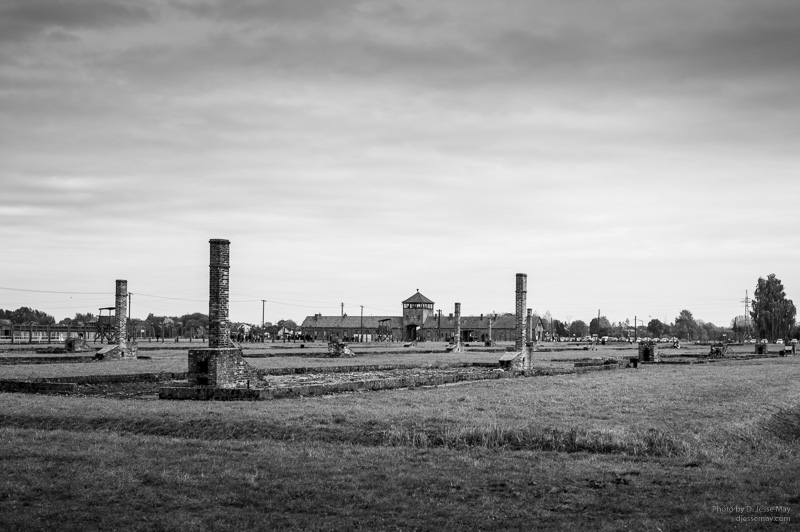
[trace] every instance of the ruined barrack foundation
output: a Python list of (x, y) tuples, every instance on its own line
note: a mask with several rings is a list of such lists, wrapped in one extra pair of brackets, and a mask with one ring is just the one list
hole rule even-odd
[[(242, 350), (230, 340), (229, 305), (230, 279), (230, 241), (222, 239), (211, 239), (210, 244), (209, 302), (209, 348), (188, 350), (187, 382), (185, 386), (172, 386), (160, 388), (159, 395), (160, 399), (248, 400), (278, 397), (290, 393), (271, 386), (242, 356)], [(516, 338), (514, 351), (501, 356), (497, 367), (472, 370), (463, 374), (431, 375), (409, 379), (404, 377), (362, 380), (334, 386), (339, 391), (354, 389), (382, 389), (411, 386), (432, 385), (473, 380), (494, 379), (501, 375), (497, 371), (502, 368), (504, 377), (531, 374), (532, 364), (531, 322), (530, 311), (527, 307), (527, 274), (516, 274)], [(463, 352), (464, 347), (461, 340), (460, 322), (461, 304), (455, 303), (456, 334), (453, 345), (447, 349), (452, 352)], [(325, 393), (334, 389), (324, 384), (313, 386), (314, 393)]]

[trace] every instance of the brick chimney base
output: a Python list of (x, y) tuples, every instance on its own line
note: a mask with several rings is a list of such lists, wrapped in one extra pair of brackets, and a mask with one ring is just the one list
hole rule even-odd
[(259, 378), (255, 369), (242, 358), (242, 349), (229, 347), (227, 348), (206, 348), (189, 350), (188, 357), (188, 373), (187, 378), (189, 386), (209, 386), (223, 388), (254, 388), (262, 386), (262, 382)]

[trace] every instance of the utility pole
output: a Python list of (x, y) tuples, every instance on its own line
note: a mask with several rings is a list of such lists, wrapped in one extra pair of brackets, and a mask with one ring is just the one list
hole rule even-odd
[(341, 305), (341, 317), (344, 317), (344, 302), (342, 302)]
[(360, 306), (361, 310), (360, 330), (360, 342), (362, 342), (362, 344), (364, 340), (363, 333), (363, 305)]
[(744, 305), (744, 315), (745, 325), (744, 323), (745, 331), (745, 337), (750, 337), (749, 330), (749, 309), (748, 311), (750, 305), (749, 300), (748, 292), (746, 289), (746, 296), (744, 300), (743, 299)]
[(262, 335), (262, 342), (264, 337), (265, 331), (265, 304), (266, 300), (262, 299), (262, 327), (261, 331)]

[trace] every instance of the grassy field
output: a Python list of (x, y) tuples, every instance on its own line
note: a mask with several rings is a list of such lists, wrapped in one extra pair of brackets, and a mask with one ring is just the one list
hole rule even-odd
[[(274, 529), (323, 530), (622, 530), (677, 530), (764, 529), (796, 527), (800, 508), (800, 356), (694, 365), (653, 365), (636, 369), (550, 377), (507, 379), (441, 387), (352, 394), (251, 403), (138, 401), (72, 396), (0, 394), (0, 530), (251, 530)], [(397, 363), (437, 360), (439, 355), (405, 352), (364, 354), (342, 361), (291, 356), (250, 359), (254, 364)], [(31, 376), (77, 371), (105, 364), (0, 366), (0, 379), (21, 368)], [(163, 349), (148, 360), (107, 364), (175, 365), (174, 371), (185, 370), (186, 351)], [(569, 351), (539, 353), (541, 364), (584, 357), (634, 353), (607, 346), (596, 352)], [(458, 359), (489, 357), (496, 361), (496, 353), (463, 353)], [(752, 518), (790, 518), (784, 522), (756, 521)]]

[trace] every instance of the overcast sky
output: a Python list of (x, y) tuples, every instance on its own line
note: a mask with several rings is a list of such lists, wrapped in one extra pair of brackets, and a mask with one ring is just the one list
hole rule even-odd
[(512, 0), (208, 2), (150, 2), (3, 0), (0, 13), (0, 308), (34, 307), (60, 319), (114, 304), (115, 279), (127, 279), (134, 317), (208, 312), (209, 238), (231, 240), (231, 320), (261, 323), (263, 298), (266, 321), (340, 312), (341, 301), (349, 315), (399, 315), (402, 301), (419, 290), (447, 315), (459, 301), (464, 315), (514, 310), (515, 273), (528, 274), (528, 307), (559, 319), (589, 321), (599, 311), (613, 321), (657, 318), (671, 323), (681, 309), (721, 326), (743, 312), (746, 289), (751, 297), (759, 277), (777, 274), (791, 299), (800, 300), (800, 3), (796, 0)]

